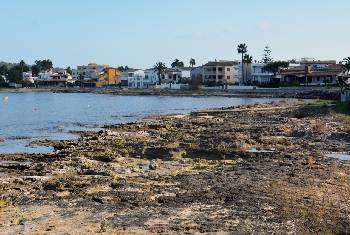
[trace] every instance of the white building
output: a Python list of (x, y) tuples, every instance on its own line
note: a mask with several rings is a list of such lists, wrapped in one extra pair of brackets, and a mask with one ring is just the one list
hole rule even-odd
[(154, 69), (147, 69), (145, 70), (145, 74), (144, 83), (145, 87), (149, 87), (157, 85), (159, 81), (157, 73)]
[(176, 68), (167, 68), (164, 75), (162, 75), (162, 83), (180, 83), (180, 82), (182, 78), (182, 73), (180, 69)]
[(121, 77), (119, 78), (122, 82), (122, 86), (128, 85), (127, 86), (127, 87), (132, 88), (142, 88), (144, 87), (145, 71), (141, 69), (130, 69), (122, 73)]
[(244, 64), (244, 80), (243, 77), (243, 72), (242, 63), (240, 63), (239, 68), (239, 83), (242, 85), (249, 83), (255, 83), (260, 84), (269, 83), (274, 74), (266, 71), (263, 69), (265, 65), (266, 64), (260, 63), (258, 63)]
[(23, 77), (23, 81), (29, 82), (30, 83), (34, 83), (35, 81), (36, 79), (37, 81), (37, 77), (33, 77), (32, 75), (32, 71), (27, 71), (29, 72), (23, 72), (22, 77)]
[(251, 82), (253, 83), (257, 83), (261, 84), (265, 83), (269, 83), (274, 74), (266, 71), (264, 71), (263, 67), (264, 69), (265, 64), (259, 63), (254, 63), (250, 65), (251, 67)]
[(192, 71), (193, 67), (180, 67), (182, 68), (177, 68), (181, 73), (181, 81), (178, 81), (181, 83), (189, 81), (191, 78), (191, 69)]
[(50, 80), (53, 73), (52, 70), (47, 70), (49, 71), (41, 72), (38, 74), (38, 80), (42, 80), (42, 81), (46, 80)]

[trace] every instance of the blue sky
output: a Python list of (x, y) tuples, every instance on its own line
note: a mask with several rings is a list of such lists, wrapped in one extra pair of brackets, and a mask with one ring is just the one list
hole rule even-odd
[(274, 60), (307, 57), (314, 57), (318, 59), (341, 59), (350, 55), (350, 31), (348, 25), (350, 21), (350, 0), (248, 0), (243, 1), (229, 0), (60, 0), (1, 0), (0, 20), (1, 24), (0, 42), (0, 61), (16, 62), (23, 58), (29, 64), (35, 60), (49, 58), (53, 60), (55, 66), (73, 66), (93, 62), (107, 64), (112, 66), (127, 65), (131, 67), (143, 68), (152, 67), (157, 61), (162, 61), (169, 65), (176, 57), (187, 63), (192, 56), (199, 64), (215, 59), (239, 59), (236, 49), (237, 44), (244, 42), (248, 44), (248, 49), (253, 58), (259, 60), (265, 45), (270, 46)]

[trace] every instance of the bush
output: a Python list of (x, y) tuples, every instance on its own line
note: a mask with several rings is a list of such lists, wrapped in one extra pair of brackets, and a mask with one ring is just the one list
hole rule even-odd
[(336, 108), (335, 108), (337, 112), (348, 114), (350, 114), (350, 102), (339, 102), (336, 104)]

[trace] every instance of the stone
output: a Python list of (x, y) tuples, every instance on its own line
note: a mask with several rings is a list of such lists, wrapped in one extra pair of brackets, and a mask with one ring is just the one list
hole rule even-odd
[(151, 160), (153, 161), (150, 161), (149, 168), (151, 170), (156, 170), (158, 166), (157, 162), (155, 160)]

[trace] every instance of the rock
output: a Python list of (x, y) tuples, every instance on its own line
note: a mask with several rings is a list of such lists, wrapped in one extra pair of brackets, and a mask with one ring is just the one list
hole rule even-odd
[(155, 160), (152, 160), (149, 165), (149, 169), (152, 170), (156, 170), (158, 166)]
[(103, 204), (104, 203), (102, 198), (96, 197), (95, 196), (91, 199), (94, 201), (98, 203)]

